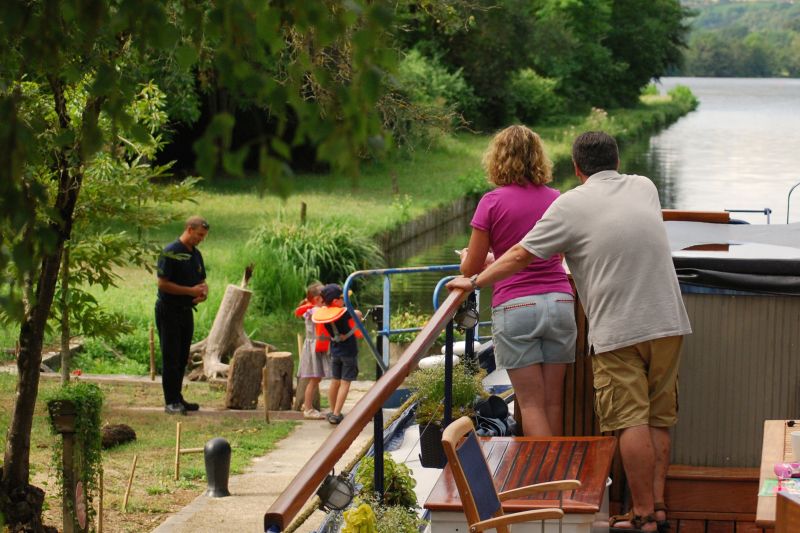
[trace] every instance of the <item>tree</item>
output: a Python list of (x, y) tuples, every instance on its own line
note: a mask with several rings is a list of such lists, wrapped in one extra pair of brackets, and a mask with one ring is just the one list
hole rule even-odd
[[(108, 139), (106, 149), (96, 155), (87, 167), (79, 201), (74, 214), (72, 235), (65, 245), (51, 322), (61, 326), (61, 365), (62, 385), (69, 381), (70, 356), (69, 341), (74, 334), (112, 339), (131, 330), (129, 322), (122, 314), (106, 312), (87, 289), (92, 286), (115, 286), (119, 278), (116, 268), (133, 266), (152, 270), (153, 258), (159, 251), (158, 245), (142, 238), (148, 229), (160, 227), (174, 218), (163, 206), (192, 199), (192, 188), (198, 178), (167, 182), (170, 164), (155, 166), (151, 164), (162, 144), (162, 129), (166, 124), (165, 95), (153, 83), (143, 86), (128, 110), (135, 124), (143, 126), (149, 131), (146, 142), (131, 141), (121, 132), (108, 131), (109, 121), (101, 121), (104, 137)], [(71, 102), (70, 108), (80, 109), (80, 102)]]
[[(25, 504), (35, 492), (28, 484), (30, 433), (37, 394), (43, 337), (55, 293), (64, 249), (72, 234), (76, 211), (88, 169), (118, 132), (126, 132), (134, 142), (146, 142), (149, 132), (131, 116), (130, 105), (155, 71), (166, 68), (197, 79), (201, 88), (212, 85), (267, 112), (275, 120), (275, 128), (251, 142), (258, 152), (260, 173), (274, 189), (286, 171), (290, 145), (281, 138), (291, 118), (295, 127), (293, 141), (309, 141), (317, 146), (318, 157), (340, 167), (353, 166), (368, 144), (379, 144), (382, 135), (372, 106), (381, 93), (385, 66), (391, 65), (391, 56), (381, 42), (391, 13), (382, 2), (251, 2), (243, 0), (192, 2), (147, 0), (12, 0), (0, 4), (0, 144), (0, 272), (4, 272), (1, 305), (19, 324), (18, 387), (8, 433), (0, 492), (0, 506), (8, 524), (38, 526), (38, 509)], [(245, 152), (229, 152), (233, 119), (230, 113), (220, 113), (212, 120), (197, 147), (199, 173), (209, 178), (218, 172), (241, 173)], [(331, 75), (325, 62), (332, 48), (345, 55), (347, 68)], [(31, 84), (42, 97), (33, 98), (24, 85)], [(73, 98), (82, 90), (86, 97)]]
[(688, 27), (685, 21), (690, 12), (675, 0), (652, 0), (648, 2), (640, 2), (636, 0), (614, 0), (612, 15), (613, 20), (606, 43), (614, 58), (624, 64), (625, 68), (618, 71), (617, 76), (605, 82), (615, 87), (614, 100), (616, 104), (631, 105), (637, 103), (642, 88), (648, 84), (651, 79), (660, 77), (670, 69), (679, 66), (686, 43)]

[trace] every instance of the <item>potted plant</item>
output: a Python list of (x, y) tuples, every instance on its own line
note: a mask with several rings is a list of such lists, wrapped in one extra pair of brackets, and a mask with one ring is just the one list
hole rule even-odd
[[(395, 462), (389, 453), (384, 453), (383, 465), (384, 469), (384, 488), (382, 498), (379, 499), (374, 489), (374, 456), (369, 456), (362, 458), (355, 475), (356, 484), (360, 486), (358, 497), (353, 506), (356, 511), (345, 511), (344, 516), (345, 528), (342, 533), (372, 531), (379, 533), (418, 533), (424, 525), (424, 521), (417, 515), (418, 503), (414, 488), (416, 484), (409, 467), (404, 464)], [(365, 510), (364, 505), (368, 507), (370, 511)]]
[[(407, 380), (406, 385), (415, 394), (417, 401), (415, 418), (419, 426), (420, 436), (421, 462), (423, 467), (442, 468), (446, 462), (441, 442), (441, 434), (443, 427), (445, 387), (444, 380), (444, 365), (439, 365), (429, 368), (421, 368), (412, 373)], [(476, 363), (465, 362), (453, 366), (452, 407), (452, 420), (465, 416), (475, 417), (474, 406), (476, 399), (488, 396), (481, 382), (486, 373), (477, 367)]]

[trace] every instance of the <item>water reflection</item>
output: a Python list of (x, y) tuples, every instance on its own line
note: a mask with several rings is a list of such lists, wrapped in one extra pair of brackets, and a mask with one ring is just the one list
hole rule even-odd
[[(698, 109), (659, 134), (650, 138), (646, 147), (633, 147), (625, 156), (630, 158), (625, 170), (647, 175), (659, 184), (663, 206), (673, 208), (708, 210), (772, 208), (774, 222), (785, 223), (787, 194), (792, 184), (800, 180), (800, 130), (797, 126), (797, 119), (800, 115), (800, 79), (729, 79), (707, 78), (663, 78), (663, 91), (680, 84), (687, 85), (700, 100)], [(754, 223), (766, 223), (764, 215), (735, 215)], [(800, 201), (791, 208), (791, 221), (800, 220)]]

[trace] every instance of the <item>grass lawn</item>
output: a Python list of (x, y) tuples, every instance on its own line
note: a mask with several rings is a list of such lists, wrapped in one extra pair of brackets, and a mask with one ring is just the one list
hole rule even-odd
[[(279, 421), (266, 424), (260, 418), (252, 420), (231, 416), (202, 416), (172, 417), (161, 412), (163, 400), (160, 386), (146, 383), (100, 384), (105, 396), (102, 423), (124, 423), (135, 429), (137, 440), (103, 452), (105, 530), (115, 532), (134, 532), (149, 531), (162, 521), (167, 513), (174, 513), (186, 505), (206, 488), (203, 454), (186, 454), (181, 457), (181, 473), (179, 481), (174, 481), (174, 458), (176, 421), (182, 422), (181, 447), (186, 448), (202, 447), (209, 438), (224, 437), (232, 446), (231, 474), (241, 473), (253, 457), (264, 455), (276, 442), (289, 434), (297, 422)], [(50, 434), (45, 403), (38, 401), (31, 439), (31, 483), (45, 489), (45, 522), (61, 529), (61, 503), (55, 486), (55, 473), (51, 459), (55, 437)], [(187, 397), (208, 407), (224, 407), (224, 392), (202, 384), (190, 386)], [(15, 392), (16, 376), (0, 372), (0, 405), (11, 406)], [(121, 510), (124, 493), (127, 485), (134, 454), (138, 455), (136, 471), (126, 514)], [(11, 409), (3, 409), (0, 413), (0, 428), (8, 428)], [(56, 380), (42, 380), (39, 392), (59, 386)], [(6, 430), (0, 432), (0, 447), (5, 447)], [(142, 411), (140, 407), (156, 407), (158, 411)]]

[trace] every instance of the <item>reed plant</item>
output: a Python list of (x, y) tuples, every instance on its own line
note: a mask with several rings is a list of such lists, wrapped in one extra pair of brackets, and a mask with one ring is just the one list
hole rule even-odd
[(381, 267), (384, 262), (380, 249), (372, 238), (354, 228), (332, 224), (302, 224), (298, 225), (285, 223), (264, 225), (256, 229), (250, 244), (254, 249), (274, 251), (280, 259), (306, 276), (306, 281), (318, 279), (325, 283), (342, 283), (352, 271)]

